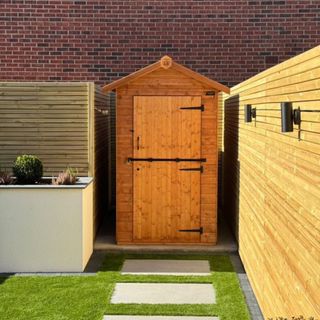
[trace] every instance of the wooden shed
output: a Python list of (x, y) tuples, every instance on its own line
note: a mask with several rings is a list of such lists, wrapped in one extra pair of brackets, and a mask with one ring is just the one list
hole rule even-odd
[(104, 92), (116, 90), (116, 236), (118, 244), (184, 244), (215, 244), (217, 240), (217, 172), (218, 164), (217, 133), (218, 91), (229, 93), (229, 88), (215, 81), (209, 79), (175, 62), (169, 56), (164, 56), (161, 60), (103, 87)]

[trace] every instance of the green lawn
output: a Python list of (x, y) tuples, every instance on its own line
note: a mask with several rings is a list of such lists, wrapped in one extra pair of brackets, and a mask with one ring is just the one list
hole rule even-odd
[[(250, 319), (243, 295), (241, 291), (237, 277), (227, 256), (190, 256), (156, 255), (108, 254), (100, 271), (96, 276), (88, 276), (16, 277), (0, 278), (0, 319), (13, 320), (68, 320), (101, 320), (104, 314), (128, 314), (169, 315), (214, 315), (219, 316), (221, 320), (246, 320)], [(114, 286), (116, 282), (177, 282), (200, 283), (213, 283), (217, 293), (217, 304), (207, 305), (149, 305), (127, 304), (113, 305), (109, 303)], [(150, 258), (155, 259), (160, 257), (174, 259), (206, 259), (210, 261), (212, 276), (139, 276), (121, 275), (119, 271), (125, 258)]]

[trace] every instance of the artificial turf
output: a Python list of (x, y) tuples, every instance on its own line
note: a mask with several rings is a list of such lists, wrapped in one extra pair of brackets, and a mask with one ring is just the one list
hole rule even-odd
[[(107, 254), (103, 264), (97, 275), (91, 276), (20, 276), (0, 277), (0, 319), (11, 320), (101, 320), (104, 314), (151, 315), (182, 315), (217, 316), (222, 320), (249, 320), (250, 316), (235, 272), (228, 256), (170, 255), (144, 255), (122, 254)], [(197, 305), (159, 305), (137, 304), (110, 304), (110, 299), (116, 282), (159, 282), (174, 283), (178, 282), (193, 283), (212, 283), (216, 290), (217, 304)], [(195, 276), (121, 275), (120, 270), (124, 260), (129, 258), (140, 259), (201, 259), (210, 261), (212, 274), (208, 276)]]

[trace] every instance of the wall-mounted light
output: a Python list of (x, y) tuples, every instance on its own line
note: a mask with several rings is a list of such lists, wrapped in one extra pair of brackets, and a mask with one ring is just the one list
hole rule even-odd
[(252, 122), (252, 118), (256, 118), (256, 108), (252, 108), (252, 105), (250, 104), (246, 104), (244, 107), (244, 119), (246, 123), (251, 122)]
[[(310, 110), (301, 110), (300, 107), (293, 109), (292, 102), (281, 102), (281, 132), (294, 132), (294, 125), (297, 125), (298, 136), (298, 140), (301, 140), (301, 113), (305, 112), (308, 113), (320, 113), (320, 109)], [(244, 121), (247, 123), (252, 122), (253, 117), (256, 121), (256, 112), (257, 112), (256, 108), (253, 108), (251, 104), (245, 104), (244, 107)], [(259, 111), (275, 111), (279, 112), (279, 109), (260, 109), (259, 107)]]
[(284, 132), (293, 132), (293, 124), (299, 125), (299, 129), (300, 129), (301, 119), (301, 112), (300, 108), (294, 109), (293, 111), (292, 103), (290, 102), (282, 102), (281, 105), (281, 131)]

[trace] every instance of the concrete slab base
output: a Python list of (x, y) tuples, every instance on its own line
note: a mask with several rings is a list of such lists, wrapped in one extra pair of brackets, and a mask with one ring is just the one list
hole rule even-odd
[(135, 316), (115, 315), (109, 315), (104, 316), (103, 320), (219, 320), (219, 318), (217, 317), (209, 317), (203, 316), (199, 317), (195, 316)]
[(111, 303), (116, 304), (123, 303), (128, 304), (132, 303), (143, 304), (212, 304), (216, 303), (216, 295), (212, 284), (206, 284), (164, 283), (117, 283), (111, 299)]
[(227, 223), (223, 220), (219, 222), (218, 235), (218, 243), (215, 245), (190, 245), (186, 244), (180, 245), (172, 245), (168, 244), (164, 245), (150, 245), (152, 244), (145, 245), (141, 244), (119, 245), (116, 244), (115, 236), (110, 229), (110, 224), (106, 218), (103, 227), (101, 227), (95, 240), (94, 247), (95, 250), (103, 250), (114, 253), (135, 253), (139, 254), (144, 253), (151, 253), (168, 254), (172, 253), (179, 254), (203, 254), (236, 253), (238, 249), (237, 244), (231, 232), (228, 227)]
[(182, 275), (205, 276), (210, 275), (210, 266), (208, 260), (156, 260), (148, 259), (144, 260), (134, 259), (125, 260), (122, 270), (121, 274), (150, 275)]

